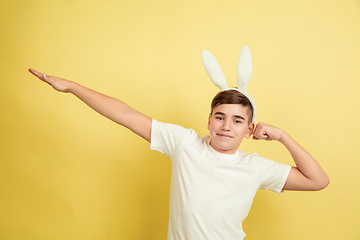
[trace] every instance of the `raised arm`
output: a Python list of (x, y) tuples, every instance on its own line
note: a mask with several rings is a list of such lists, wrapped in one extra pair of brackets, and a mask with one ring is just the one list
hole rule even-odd
[(262, 123), (258, 123), (254, 131), (253, 135), (253, 139), (258, 140), (258, 139), (269, 140), (276, 140), (283, 144), (291, 154), (296, 166), (291, 169), (283, 190), (313, 191), (320, 190), (324, 188), (328, 185), (330, 180), (327, 175), (316, 160), (302, 147), (284, 131), (280, 129), (270, 125)]
[(47, 75), (34, 70), (35, 69), (29, 69), (29, 72), (50, 85), (56, 90), (62, 92), (71, 93), (73, 94), (97, 112), (115, 122), (129, 129), (146, 140), (150, 142), (151, 131), (151, 127), (152, 119), (149, 117), (135, 110), (129, 106), (125, 103), (117, 99), (107, 96), (95, 91), (80, 85), (74, 82), (56, 77)]

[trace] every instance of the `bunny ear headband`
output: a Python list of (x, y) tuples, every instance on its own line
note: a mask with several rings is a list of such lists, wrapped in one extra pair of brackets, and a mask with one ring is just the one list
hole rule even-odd
[(206, 71), (213, 83), (221, 89), (221, 91), (232, 90), (237, 90), (248, 98), (253, 108), (252, 122), (255, 122), (256, 118), (256, 107), (254, 101), (246, 90), (247, 87), (251, 79), (252, 73), (252, 58), (251, 53), (249, 48), (246, 44), (242, 49), (238, 60), (237, 71), (237, 80), (238, 88), (229, 88), (222, 70), (219, 64), (213, 55), (208, 50), (203, 50), (202, 55), (202, 62)]

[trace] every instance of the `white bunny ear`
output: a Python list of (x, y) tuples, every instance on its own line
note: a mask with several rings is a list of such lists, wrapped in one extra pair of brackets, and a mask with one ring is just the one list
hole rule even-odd
[(202, 54), (202, 62), (205, 69), (213, 83), (217, 86), (222, 90), (224, 90), (229, 89), (224, 75), (222, 70), (219, 64), (213, 55), (208, 51), (203, 49)]
[(246, 44), (242, 49), (238, 60), (237, 74), (237, 78), (238, 88), (243, 90), (246, 91), (248, 85), (251, 79), (252, 75), (252, 58), (251, 53), (249, 48)]

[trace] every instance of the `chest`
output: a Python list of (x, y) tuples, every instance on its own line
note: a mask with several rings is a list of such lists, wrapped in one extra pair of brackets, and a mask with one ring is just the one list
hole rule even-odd
[(234, 201), (238, 201), (247, 197), (248, 196), (253, 197), (258, 189), (259, 186), (258, 173), (256, 166), (249, 158), (241, 156), (235, 159), (230, 160), (228, 159), (224, 160), (208, 151), (205, 147), (199, 146), (193, 146), (189, 147), (186, 147), (179, 152), (172, 160), (172, 177), (176, 184), (186, 190), (190, 194), (196, 196), (200, 199), (209, 198), (216, 199), (221, 198), (234, 199)]

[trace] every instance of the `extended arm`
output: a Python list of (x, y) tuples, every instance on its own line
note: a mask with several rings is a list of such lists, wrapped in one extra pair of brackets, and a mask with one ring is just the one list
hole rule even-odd
[(296, 166), (291, 169), (290, 173), (283, 189), (284, 190), (288, 190), (311, 191), (320, 190), (324, 188), (328, 185), (330, 180), (327, 175), (315, 159), (302, 147), (284, 131), (280, 129), (273, 126), (262, 123), (258, 123), (254, 131), (253, 136), (255, 140), (259, 139), (270, 140), (276, 140), (280, 142), (287, 148), (291, 155), (296, 165)]
[(150, 142), (151, 131), (151, 127), (152, 119), (149, 117), (135, 110), (123, 102), (117, 99), (107, 96), (76, 83), (71, 81), (59, 78), (52, 76), (48, 76), (29, 68), (29, 72), (30, 72), (41, 80), (47, 83), (51, 86), (58, 91), (63, 92), (68, 92), (73, 94), (97, 112), (115, 122), (129, 129), (135, 133), (142, 137), (146, 140)]

